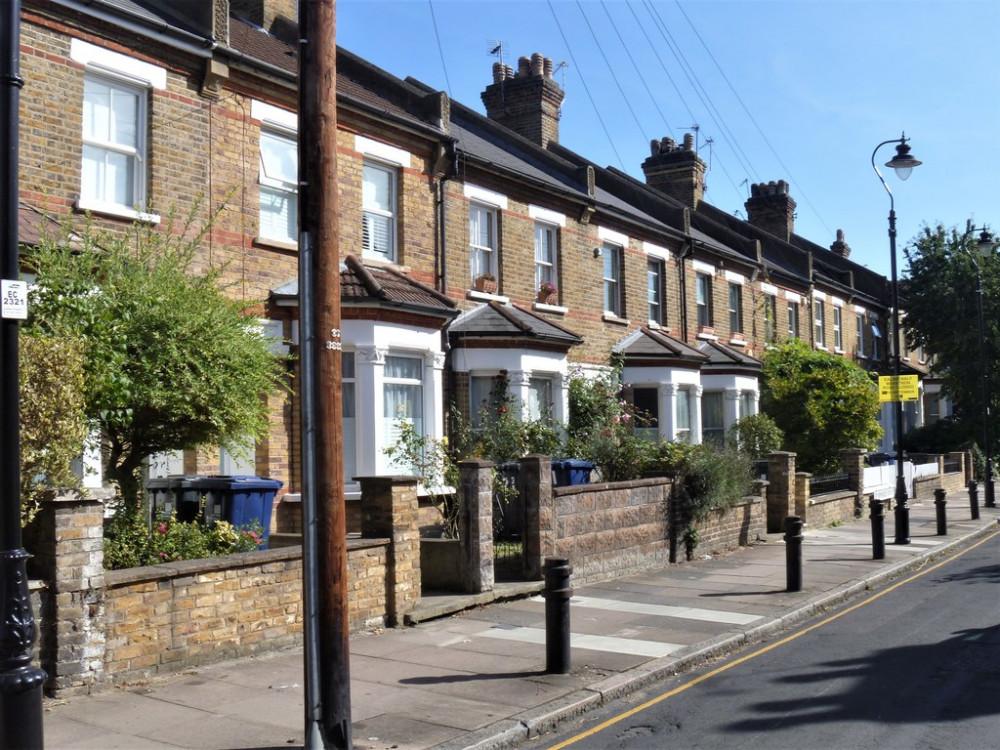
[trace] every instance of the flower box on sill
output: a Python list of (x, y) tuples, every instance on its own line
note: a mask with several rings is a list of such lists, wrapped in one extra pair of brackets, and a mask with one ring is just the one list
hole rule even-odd
[(475, 290), (490, 294), (496, 294), (498, 290), (498, 281), (491, 275), (485, 274), (477, 277), (474, 281)]

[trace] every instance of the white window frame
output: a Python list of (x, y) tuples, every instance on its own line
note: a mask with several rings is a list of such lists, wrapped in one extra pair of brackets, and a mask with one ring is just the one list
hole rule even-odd
[[(469, 239), (471, 280), (473, 281), (480, 276), (488, 274), (498, 280), (498, 209), (494, 206), (477, 202), (470, 202), (469, 209)], [(484, 218), (488, 228), (488, 244), (482, 244), (478, 241), (481, 236), (481, 223)]]
[(676, 411), (676, 424), (674, 441), (692, 443), (692, 428), (691, 409), (694, 398), (690, 389), (682, 386), (677, 390)]
[(814, 333), (816, 346), (821, 349), (826, 349), (825, 342), (825, 309), (823, 301), (819, 299), (814, 299), (813, 303), (814, 309), (814, 324), (815, 328)]
[(621, 266), (623, 251), (622, 246), (609, 242), (603, 242), (602, 247), (602, 280), (604, 295), (604, 313), (616, 317), (623, 317), (623, 300), (621, 280), (622, 270)]
[(787, 303), (788, 323), (788, 332), (789, 338), (800, 338), (799, 311), (799, 305), (798, 301), (789, 299)]
[[(355, 485), (354, 477), (357, 472), (357, 438), (358, 404), (357, 355), (355, 351), (345, 349), (342, 353), (342, 375), (341, 379), (342, 415), (342, 471), (345, 485)], [(347, 417), (350, 412), (354, 417)], [(349, 393), (353, 394), (353, 398), (347, 395)], [(346, 408), (350, 402), (351, 409)], [(346, 366), (349, 361), (351, 366)]]
[[(166, 90), (167, 69), (78, 39), (72, 39), (70, 43), (70, 59), (84, 67), (85, 85), (88, 78), (139, 92), (136, 128), (136, 143), (128, 150), (134, 150), (138, 158), (133, 169), (134, 192), (131, 205), (121, 204), (92, 196), (83, 196), (82, 159), (81, 164), (80, 196), (75, 208), (154, 224), (160, 221), (159, 215), (147, 212), (148, 190), (146, 169), (149, 119), (148, 101), (150, 90)], [(115, 147), (121, 145), (95, 141), (90, 144), (94, 148)], [(81, 141), (83, 134), (81, 124)]]
[(660, 326), (665, 325), (666, 321), (664, 299), (665, 295), (664, 284), (664, 277), (666, 264), (663, 258), (651, 255), (647, 255), (647, 287), (648, 319), (650, 323)]
[[(385, 402), (388, 386), (399, 385), (419, 388), (417, 396), (412, 403), (420, 409), (419, 425), (417, 431), (419, 435), (424, 435), (428, 417), (426, 413), (425, 392), (427, 388), (424, 357), (420, 355), (406, 352), (391, 352), (386, 355), (382, 383), (383, 415), (385, 426), (383, 433), (384, 445), (379, 447), (384, 453), (384, 449), (395, 443), (395, 424), (401, 419), (398, 415), (386, 413)], [(393, 377), (387, 374), (389, 362), (393, 359), (402, 359), (413, 360), (419, 363), (419, 377), (413, 378)], [(401, 469), (408, 468), (393, 462), (391, 463)], [(414, 420), (410, 417), (402, 419)]]
[(535, 270), (535, 284), (536, 292), (540, 289), (542, 283), (546, 281), (558, 287), (558, 225), (536, 220), (534, 230)]
[[(726, 395), (724, 391), (707, 390), (702, 393), (700, 401), (702, 442), (707, 442), (705, 437), (709, 437), (719, 445), (725, 442), (726, 426)], [(710, 404), (718, 406), (719, 422), (717, 426), (707, 427), (707, 408)]]
[(834, 345), (835, 351), (839, 352), (843, 351), (842, 311), (841, 306), (834, 306), (833, 313), (834, 311), (833, 323)]
[(704, 272), (697, 272), (695, 277), (696, 289), (696, 317), (697, 323), (700, 328), (713, 328), (712, 299), (712, 275)]
[(730, 281), (728, 285), (728, 308), (730, 331), (733, 335), (743, 333), (742, 292), (742, 285), (736, 282)]
[[(398, 186), (398, 168), (392, 165), (366, 158), (363, 162), (362, 171), (362, 256), (366, 258), (379, 259), (394, 263), (398, 261), (397, 242)], [(366, 192), (367, 176), (370, 170), (386, 177), (388, 181), (388, 208), (371, 204), (366, 201)], [(365, 231), (370, 222), (383, 221), (387, 224), (386, 239), (388, 248), (386, 252), (375, 251), (371, 246), (372, 230)], [(368, 241), (364, 240), (367, 235)]]
[[(264, 142), (266, 138), (274, 139), (286, 147), (290, 146), (295, 154), (297, 168), (297, 138), (295, 133), (283, 128), (268, 127), (262, 124), (260, 135), (259, 192), (259, 210), (258, 233), (260, 240), (297, 244), (298, 228), (298, 200), (297, 196), (298, 176), (291, 180), (288, 175), (269, 175), (266, 170), (264, 155)], [(271, 195), (289, 201), (289, 207), (287, 212), (289, 224), (288, 231), (283, 235), (266, 231), (264, 218), (265, 212), (265, 195)], [(267, 222), (268, 226), (277, 222)]]
[[(147, 133), (148, 123), (148, 89), (135, 83), (99, 72), (87, 71), (84, 76), (84, 112), (87, 108), (86, 100), (89, 86), (107, 87), (112, 96), (116, 93), (135, 98), (136, 106), (134, 123), (135, 143), (120, 143), (93, 135), (88, 138), (85, 123), (81, 130), (82, 152), (79, 208), (135, 218), (144, 218), (147, 200), (146, 191)], [(83, 180), (87, 149), (95, 150), (104, 155), (105, 159), (109, 156), (123, 156), (128, 160), (130, 177), (132, 184), (128, 203), (116, 201), (109, 191), (107, 181), (108, 167), (106, 161), (103, 166), (98, 168), (98, 183), (104, 186), (92, 192)]]

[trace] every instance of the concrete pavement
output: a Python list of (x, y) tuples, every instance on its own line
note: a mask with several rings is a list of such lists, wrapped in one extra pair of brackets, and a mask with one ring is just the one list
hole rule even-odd
[[(657, 679), (771, 636), (948, 551), (999, 530), (997, 509), (981, 509), (981, 519), (972, 522), (965, 493), (948, 499), (948, 535), (937, 536), (933, 499), (911, 500), (910, 545), (893, 545), (893, 513), (886, 513), (886, 560), (871, 560), (871, 528), (867, 518), (835, 527), (806, 528), (803, 547), (803, 591), (786, 593), (785, 548), (781, 535), (726, 555), (575, 589), (571, 607), (572, 673), (565, 675), (545, 674), (544, 601), (535, 593), (541, 585), (501, 585), (497, 595), (516, 598), (460, 609), (470, 603), (464, 596), (425, 597), (411, 627), (352, 635), (350, 664), (354, 747), (370, 749), (507, 747), (603, 702), (645, 687)], [(129, 689), (45, 703), (46, 748), (301, 748), (304, 724), (303, 655), (300, 650), (207, 666)]]

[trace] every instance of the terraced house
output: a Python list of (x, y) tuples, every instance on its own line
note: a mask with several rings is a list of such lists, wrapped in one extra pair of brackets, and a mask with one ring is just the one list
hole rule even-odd
[[(548, 59), (538, 54), (483, 71), (482, 111), (412, 79), (400, 79), (341, 49), (337, 51), (339, 229), (342, 258), (344, 445), (348, 497), (358, 489), (352, 477), (395, 472), (383, 450), (394, 442), (401, 417), (432, 438), (445, 436), (448, 408), (474, 413), (501, 370), (525, 415), (549, 408), (560, 421), (567, 417), (567, 377), (571, 367), (602, 368), (620, 354), (635, 402), (654, 418), (644, 429), (667, 439), (697, 442), (722, 434), (736, 419), (758, 412), (760, 357), (767, 345), (793, 336), (879, 371), (888, 354), (888, 280), (851, 261), (843, 232), (818, 244), (794, 232), (795, 202), (783, 180), (753, 186), (743, 221), (704, 201), (706, 167), (690, 136), (653, 142), (640, 179), (594, 163), (559, 144), (561, 90)], [(171, 207), (184, 213), (202, 196), (201, 217), (223, 208), (198, 260), (204, 267), (224, 263), (226, 280), (275, 336), (275, 346), (297, 348), (296, 0), (238, 0), (182, 5), (154, 0), (24, 0), (22, 27), (21, 238), (30, 245), (44, 217), (88, 213), (109, 228), (133, 221), (157, 223)], [(292, 498), (298, 489), (298, 403), (295, 395), (272, 402), (272, 428), (247, 465), (217, 450), (156, 458), (153, 473), (252, 473), (280, 479)], [(916, 424), (934, 412), (937, 401), (930, 395), (910, 416)], [(914, 371), (926, 372), (925, 362), (910, 358)]]

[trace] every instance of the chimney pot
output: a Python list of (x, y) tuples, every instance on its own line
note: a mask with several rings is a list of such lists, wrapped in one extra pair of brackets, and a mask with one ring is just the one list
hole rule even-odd
[(517, 75), (527, 77), (530, 73), (530, 58), (526, 56), (521, 56), (518, 60), (518, 68)]
[(544, 60), (544, 76), (549, 79), (551, 79), (553, 74), (554, 67), (551, 58), (546, 58)]
[(690, 133), (685, 133), (683, 141), (683, 149), (686, 151), (694, 151), (694, 136)]
[(544, 71), (544, 61), (543, 56), (537, 52), (531, 56), (531, 74), (534, 76), (542, 76)]
[(500, 83), (504, 78), (505, 73), (503, 64), (499, 62), (494, 62), (492, 69), (493, 75), (493, 83)]

